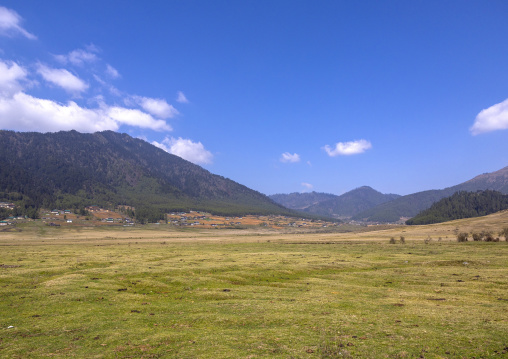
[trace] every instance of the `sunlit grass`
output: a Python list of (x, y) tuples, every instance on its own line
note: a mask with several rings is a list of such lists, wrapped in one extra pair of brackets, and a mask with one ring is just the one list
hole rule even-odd
[(419, 358), (480, 358), (506, 356), (508, 340), (508, 243), (457, 243), (451, 239), (431, 242), (415, 241), (406, 233), (407, 244), (389, 244), (390, 233), (364, 234), (373, 237), (361, 240), (330, 234), (289, 234), (215, 231), (205, 232), (154, 230), (67, 232), (50, 229), (44, 234), (27, 231), (0, 237), (0, 356), (11, 358), (41, 357), (136, 358), (176, 357), (251, 358), (269, 357), (290, 358)]

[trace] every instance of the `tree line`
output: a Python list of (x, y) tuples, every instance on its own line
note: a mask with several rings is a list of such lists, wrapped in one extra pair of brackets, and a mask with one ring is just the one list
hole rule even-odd
[(444, 222), (457, 219), (468, 218), (483, 216), (503, 210), (508, 209), (508, 195), (505, 195), (500, 192), (491, 190), (485, 190), (483, 191), (471, 192), (461, 191), (457, 192), (450, 197), (444, 198), (434, 204), (429, 208), (421, 212), (416, 216), (406, 221), (406, 225), (420, 225)]

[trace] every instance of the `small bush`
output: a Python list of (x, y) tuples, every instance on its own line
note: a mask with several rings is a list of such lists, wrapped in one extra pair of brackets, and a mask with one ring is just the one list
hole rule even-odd
[(400, 242), (401, 244), (405, 244), (406, 243), (405, 238), (404, 236), (400, 236)]
[(432, 240), (432, 239), (429, 235), (424, 241), (425, 244), (429, 244)]
[(482, 233), (482, 237), (485, 242), (492, 242), (494, 241), (494, 237), (492, 233), (491, 232), (483, 231)]
[(480, 241), (482, 240), (482, 236), (481, 234), (476, 232), (472, 232), (471, 235), (473, 239), (473, 241)]
[(499, 236), (503, 236), (505, 239), (505, 241), (508, 241), (508, 227), (506, 227), (499, 232)]
[(390, 244), (395, 244), (396, 242), (395, 238), (393, 237), (391, 237), (389, 241)]
[(467, 242), (468, 240), (468, 234), (464, 232), (457, 234), (457, 241), (460, 242)]

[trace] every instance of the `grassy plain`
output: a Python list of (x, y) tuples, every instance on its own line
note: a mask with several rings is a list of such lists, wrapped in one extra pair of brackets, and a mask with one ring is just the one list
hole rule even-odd
[[(32, 225), (0, 233), (0, 355), (4, 358), (290, 358), (499, 358), (508, 356), (508, 243), (456, 242), (454, 232), (489, 229), (497, 232), (508, 224), (508, 211), (486, 217), (428, 226), (400, 227), (357, 233), (313, 233), (264, 230), (177, 230), (162, 226), (69, 229)], [(389, 238), (404, 235), (407, 243), (389, 244)], [(433, 240), (426, 244), (422, 240), (430, 236)]]

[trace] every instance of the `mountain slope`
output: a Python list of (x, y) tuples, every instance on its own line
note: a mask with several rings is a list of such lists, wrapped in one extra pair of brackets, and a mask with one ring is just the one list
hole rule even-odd
[(288, 194), (278, 194), (270, 195), (269, 198), (285, 207), (296, 210), (304, 210), (309, 207), (325, 201), (326, 201), (339, 197), (333, 194), (313, 192), (307, 193), (298, 193), (296, 192)]
[(463, 191), (455, 192), (452, 196), (444, 198), (435, 203), (429, 208), (421, 212), (416, 216), (407, 221), (406, 224), (411, 225), (420, 225), (444, 222), (457, 219), (477, 217), (486, 215), (508, 209), (508, 196), (497, 191), (485, 190), (486, 191), (469, 192)]
[(108, 131), (91, 134), (82, 134), (75, 131), (52, 133), (20, 133), (9, 131), (0, 131), (0, 192), (0, 197), (16, 193), (22, 195), (27, 203), (39, 207), (79, 208), (86, 205), (96, 204), (104, 206), (122, 204), (130, 205), (146, 212), (195, 209), (224, 214), (271, 213), (286, 213), (290, 212), (262, 194), (221, 176), (215, 175), (179, 157), (170, 154), (142, 140), (133, 138), (125, 134)]
[(359, 213), (353, 217), (353, 219), (360, 220), (378, 222), (396, 222), (402, 217), (413, 217), (423, 210), (427, 209), (435, 202), (441, 199), (452, 195), (456, 192), (461, 191), (494, 190), (498, 191), (504, 194), (508, 194), (508, 166), (498, 171), (477, 176), (470, 180), (458, 185), (440, 190), (432, 190), (420, 192), (404, 196)]
[(401, 196), (394, 194), (383, 194), (375, 190), (368, 186), (362, 186), (335, 198), (310, 206), (305, 209), (306, 212), (329, 216), (350, 217), (362, 211), (366, 210), (382, 203), (385, 203)]
[(307, 213), (331, 217), (350, 217), (357, 213), (373, 207), (379, 204), (390, 201), (401, 196), (392, 194), (383, 194), (367, 186), (363, 186), (338, 196), (331, 194), (311, 192), (312, 193), (302, 193), (280, 194), (270, 196), (271, 199), (289, 208), (303, 211)]

